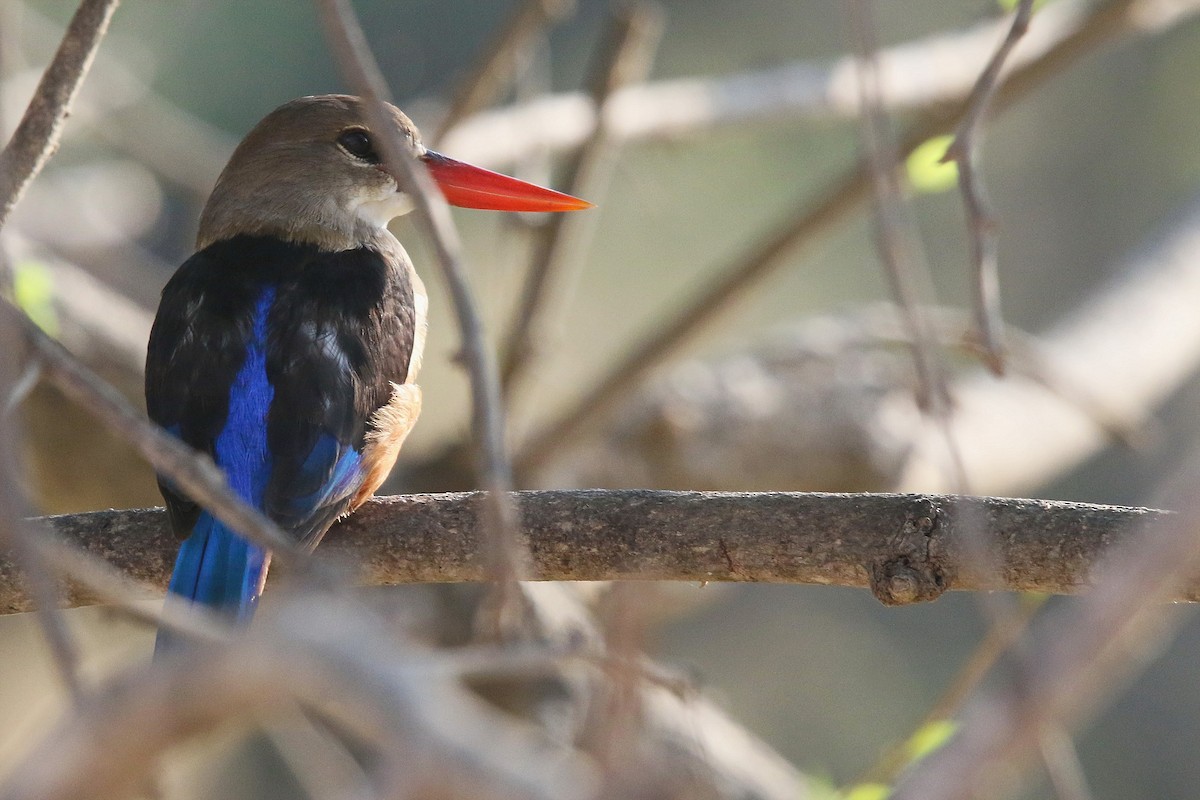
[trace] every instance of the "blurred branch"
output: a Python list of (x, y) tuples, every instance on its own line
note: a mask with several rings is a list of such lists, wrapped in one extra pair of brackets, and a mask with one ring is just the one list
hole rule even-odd
[(522, 0), (505, 25), (475, 65), (470, 75), (463, 81), (443, 119), (439, 123), (433, 142), (438, 143), (464, 118), (482, 108), (500, 92), (504, 83), (512, 79), (514, 62), (519, 52), (528, 47), (530, 43), (544, 28), (572, 11), (575, 4), (574, 0)]
[[(1162, 519), (1164, 511), (1033, 500), (925, 495), (677, 492), (638, 490), (518, 492), (523, 518), (522, 538), (529, 546), (536, 573), (543, 580), (624, 580), (751, 581), (828, 584), (870, 588), (885, 603), (907, 603), (932, 599), (947, 590), (1006, 590), (1072, 594), (1086, 587), (1091, 570), (1107, 549), (1140, 523)], [(486, 561), (480, 557), (486, 537), (478, 516), (478, 492), (375, 498), (330, 532), (317, 557), (357, 564), (359, 580), (369, 585), (427, 582), (477, 581), (487, 577)], [(142, 509), (44, 517), (61, 537), (150, 585), (165, 587), (177, 544), (160, 509)], [(995, 547), (999, 575), (983, 575), (966, 557), (963, 522), (982, 523), (984, 537)], [(8, 613), (30, 609), (30, 601), (7, 562), (0, 562), (0, 609)], [(1193, 581), (1174, 594), (1175, 599), (1200, 600), (1200, 581)], [(74, 606), (95, 601), (85, 588), (75, 587), (68, 600)]]
[(1200, 572), (1200, 502), (1200, 465), (1194, 461), (1174, 478), (1165, 498), (1180, 513), (1146, 520), (1097, 565), (1091, 591), (1077, 601), (1057, 606), (1020, 645), (1027, 655), (1023, 670), (1012, 683), (977, 695), (963, 712), (958, 732), (948, 743), (915, 765), (890, 796), (898, 800), (944, 800), (993, 797), (1010, 784), (1015, 771), (1036, 755), (1047, 733), (1074, 726), (1150, 660), (1170, 630), (1185, 618), (1168, 612), (1168, 606)]
[[(1200, 198), (1195, 197), (1151, 239), (1114, 270), (1116, 278), (1039, 338), (1036, 350), (1037, 371), (1065, 389), (1065, 396), (1036, 384), (1012, 380), (1000, 382), (981, 370), (956, 381), (954, 411), (950, 423), (975, 490), (996, 494), (1013, 494), (1030, 491), (1107, 445), (1115, 427), (1130, 431), (1148, 417), (1200, 365), (1200, 318), (1195, 311), (1200, 301)], [(902, 491), (943, 491), (951, 488), (943, 476), (944, 445), (937, 431), (917, 428), (906, 463), (892, 486)], [(889, 400), (878, 409), (878, 420), (897, 413), (897, 400)], [(1081, 413), (1080, 400), (1100, 413)]]
[[(825, 62), (796, 61), (771, 69), (712, 78), (688, 78), (628, 87), (614, 94), (609, 112), (614, 139), (622, 142), (676, 140), (685, 136), (706, 136), (718, 129), (810, 118), (855, 119), (859, 109), (853, 56)], [(575, 150), (595, 129), (597, 111), (584, 92), (551, 95), (525, 104), (477, 114), (450, 132), (442, 143), (448, 153), (493, 167), (519, 161), (539, 153)], [(929, 109), (967, 96), (1009, 24), (1000, 18), (952, 34), (942, 34), (881, 50), (882, 100), (889, 110)], [(1038, 22), (1009, 60), (1009, 68), (1025, 67), (1058, 47), (1098, 11), (1090, 0), (1059, 0), (1038, 11)], [(1150, 33), (1163, 30), (1197, 11), (1195, 0), (1139, 0), (1131, 5), (1135, 14), (1122, 21), (1121, 30)]]
[(271, 521), (239, 498), (229, 487), (223, 474), (210, 459), (186, 446), (178, 439), (152, 423), (113, 388), (100, 379), (55, 341), (49, 337), (18, 309), (6, 301), (0, 301), (0, 311), (21, 334), (44, 375), (67, 396), (134, 445), (156, 471), (205, 508), (250, 539), (272, 550), (275, 556), (294, 565), (304, 560), (304, 553)]
[(476, 469), (480, 485), (487, 491), (481, 498), (487, 522), (489, 576), (498, 591), (498, 613), (514, 611), (512, 583), (525, 571), (524, 554), (516, 536), (517, 516), (508, 494), (512, 486), (512, 472), (506, 447), (504, 414), (496, 368), (485, 342), (482, 325), (463, 265), (462, 250), (449, 208), (426, 169), (417, 163), (409, 146), (401, 138), (384, 106), (389, 91), (348, 0), (317, 0), (330, 49), (349, 84), (365, 100), (373, 129), (381, 134), (377, 142), (387, 168), (412, 199), (417, 216), (434, 248), (440, 270), (449, 288), (460, 331), (462, 354), (470, 378), (473, 434), (475, 439)]
[[(563, 179), (563, 191), (598, 204), (616, 162), (616, 149), (609, 133), (605, 108), (610, 97), (623, 86), (644, 80), (651, 67), (663, 25), (662, 9), (646, 4), (628, 6), (615, 18), (597, 56), (591, 79), (591, 99), (599, 112), (593, 132), (568, 161)], [(572, 255), (586, 250), (586, 233), (593, 231), (599, 216), (594, 214), (551, 214), (536, 235), (533, 258), (501, 357), (501, 378), (506, 399), (511, 400), (521, 379), (553, 336), (546, 335), (548, 309), (558, 297)]]
[(31, 181), (41, 170), (57, 148), (65, 120), (72, 102), (87, 73), (119, 0), (82, 0), (67, 28), (57, 52), (46, 70), (24, 115), (0, 156), (0, 229), (4, 226), (10, 213)]
[(428, 796), (494, 798), (582, 798), (590, 794), (591, 774), (586, 760), (480, 701), (454, 674), (454, 653), (435, 654), (397, 638), (395, 628), (362, 608), (330, 596), (294, 597), (279, 608), (262, 612), (263, 623), (226, 642), (189, 650), (183, 658), (165, 659), (127, 672), (92, 693), (13, 771), (0, 790), (2, 800), (49, 800), (124, 796), (149, 773), (167, 748), (233, 721), (247, 721), (290, 710), (297, 701), (377, 753), (372, 764), (383, 797)]
[[(90, 89), (74, 106), (71, 130), (64, 133), (69, 139), (82, 131), (93, 131), (113, 147), (152, 167), (156, 173), (205, 198), (238, 140), (156, 92), (148, 80), (144, 65), (131, 58), (127, 52), (108, 49), (99, 54), (89, 75)], [(30, 3), (9, 1), (21, 11), (21, 40), (40, 47), (58, 34), (57, 24), (44, 15), (41, 8)]]
[(865, 163), (870, 173), (878, 249), (892, 293), (904, 324), (918, 379), (918, 405), (940, 420), (946, 417), (950, 400), (943, 368), (928, 314), (929, 300), (921, 298), (922, 288), (933, 287), (927, 267), (918, 256), (913, 226), (907, 217), (900, 172), (901, 165), (889, 119), (883, 105), (873, 0), (846, 0), (855, 53), (859, 60), (857, 72), (861, 107), (859, 124)]
[[(825, 192), (815, 204), (807, 197), (784, 220), (744, 254), (722, 270), (672, 318), (662, 322), (609, 371), (595, 382), (572, 407), (532, 436), (519, 448), (516, 459), (517, 472), (535, 472), (557, 452), (572, 443), (624, 398), (650, 372), (679, 351), (719, 314), (727, 311), (753, 287), (785, 263), (784, 256), (846, 219), (869, 196), (870, 170), (867, 164), (858, 164)], [(1082, 56), (1125, 32), (1152, 30), (1164, 17), (1147, 18), (1147, 10), (1160, 0), (1114, 0), (1094, 8), (1076, 27), (1037, 58), (1014, 72), (995, 94), (996, 110), (1008, 108)], [(970, 111), (965, 98), (951, 109), (930, 113), (904, 136), (898, 152), (902, 158), (933, 136), (953, 126)], [(1200, 3), (1187, 4), (1188, 12), (1200, 10)]]
[[(0, 415), (0, 552), (4, 552), (19, 569), (25, 586), (35, 603), (35, 610), (55, 666), (64, 685), (73, 699), (78, 699), (83, 689), (79, 674), (79, 655), (77, 643), (67, 626), (60, 608), (60, 588), (44, 555), (31, 542), (34, 525), (25, 518), (31, 513), (22, 491), (23, 465), (20, 446), (23, 433), (16, 418), (10, 411), (11, 398), (21, 392), (23, 364), (19, 351), (8, 349), (0, 357), (0, 395), (5, 401), (5, 410)], [(9, 342), (18, 338), (13, 320), (0, 320), (0, 338)]]
[(983, 118), (999, 84), (1000, 72), (1019, 40), (1026, 35), (1034, 9), (1034, 0), (1019, 0), (1010, 29), (976, 83), (969, 102), (970, 109), (959, 124), (953, 141), (942, 159), (943, 163), (952, 161), (958, 164), (958, 180), (967, 216), (975, 271), (974, 300), (978, 338), (988, 366), (997, 375), (1004, 374), (1004, 359), (1002, 333), (1003, 319), (1000, 308), (996, 226), (978, 169), (977, 145)]

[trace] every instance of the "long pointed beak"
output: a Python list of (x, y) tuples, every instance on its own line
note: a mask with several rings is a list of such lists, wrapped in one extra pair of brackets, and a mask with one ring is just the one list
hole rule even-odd
[(506, 211), (551, 212), (569, 211), (590, 208), (593, 204), (581, 199), (449, 158), (433, 151), (426, 151), (422, 158), (446, 199), (451, 205), (468, 208)]

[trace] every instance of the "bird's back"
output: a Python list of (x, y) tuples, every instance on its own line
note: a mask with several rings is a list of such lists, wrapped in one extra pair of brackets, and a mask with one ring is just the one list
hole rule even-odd
[[(191, 446), (211, 456), (226, 474), (233, 490), (306, 545), (315, 545), (334, 520), (376, 487), (366, 485), (392, 466), (377, 462), (397, 449), (374, 446), (379, 441), (408, 433), (379, 430), (391, 402), (409, 378), (421, 327), (411, 271), (401, 249), (386, 253), (368, 246), (335, 252), (264, 236), (239, 236), (207, 246), (186, 262), (166, 286), (149, 345), (146, 374), (147, 407), (151, 418)], [(180, 557), (200, 560), (172, 590), (217, 607), (244, 604), (247, 593), (256, 597), (266, 563), (251, 550), (247, 572), (205, 586), (203, 558), (220, 560), (212, 550), (226, 539), (208, 533), (214, 520), (165, 482), (161, 484), (175, 532), (182, 537), (201, 535), (188, 554), (186, 543)], [(234, 562), (246, 555), (239, 551), (229, 556)]]

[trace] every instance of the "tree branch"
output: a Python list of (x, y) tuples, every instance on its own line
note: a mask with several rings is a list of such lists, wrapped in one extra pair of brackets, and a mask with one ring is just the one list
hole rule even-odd
[(0, 229), (4, 225), (11, 211), (29, 184), (57, 149), (63, 126), (71, 104), (90, 66), (119, 0), (83, 0), (72, 19), (53, 60), (47, 68), (22, 119), (0, 157)]
[[(946, 590), (1005, 590), (1065, 593), (1081, 591), (1103, 552), (1137, 526), (1166, 516), (1164, 511), (1052, 501), (927, 495), (679, 492), (636, 490), (518, 492), (513, 497), (520, 505), (535, 573), (543, 580), (653, 579), (831, 584), (869, 588), (886, 604), (932, 600)], [(318, 557), (356, 563), (360, 580), (367, 585), (484, 580), (484, 533), (475, 492), (375, 498), (328, 534)], [(161, 509), (134, 509), (48, 517), (43, 519), (64, 539), (157, 590), (166, 586), (177, 545)], [(984, 536), (995, 546), (999, 575), (989, 576), (972, 567), (966, 551), (963, 521), (984, 523)], [(9, 560), (0, 560), (0, 613), (27, 611), (32, 605)], [(72, 587), (67, 600), (73, 607), (96, 602), (82, 587)], [(1200, 601), (1200, 580), (1192, 579), (1174, 598)]]
[[(714, 276), (670, 318), (662, 322), (583, 393), (579, 400), (520, 445), (514, 460), (518, 475), (535, 473), (555, 455), (592, 428), (658, 366), (676, 354), (718, 316), (728, 310), (787, 261), (783, 257), (848, 218), (870, 195), (869, 165), (863, 163), (852, 167), (814, 202), (807, 196), (759, 241), (731, 263), (717, 270)], [(1010, 107), (1048, 79), (1059, 74), (1078, 58), (1131, 29), (1143, 30), (1137, 12), (1147, 0), (1114, 0), (1099, 6), (1073, 30), (1032, 61), (1017, 69), (997, 91), (992, 106), (998, 112)], [(916, 147), (954, 125), (971, 110), (966, 98), (954, 107), (930, 112), (907, 132), (896, 150), (906, 158)]]
[(998, 86), (1001, 70), (1016, 45), (1027, 32), (1034, 9), (1034, 0), (1020, 0), (1010, 30), (982, 73), (972, 93), (969, 110), (957, 128), (954, 140), (942, 159), (942, 163), (957, 162), (959, 184), (968, 221), (975, 277), (973, 298), (979, 339), (987, 365), (998, 376), (1005, 371), (1002, 334), (1003, 320), (1000, 308), (996, 225), (978, 168), (978, 140), (981, 123)]
[(441, 141), (447, 133), (469, 115), (484, 107), (511, 79), (513, 64), (520, 52), (528, 47), (545, 28), (574, 10), (574, 0), (523, 0), (473, 68), (469, 76), (464, 80), (432, 139), (436, 143)]
[[(600, 203), (616, 164), (616, 149), (609, 136), (603, 110), (612, 94), (625, 85), (642, 81), (651, 68), (663, 25), (661, 9), (648, 5), (630, 5), (617, 14), (597, 55), (591, 78), (591, 100), (599, 111), (592, 134), (567, 161), (561, 183), (567, 193)], [(599, 218), (596, 214), (581, 215), (559, 214), (550, 217), (536, 233), (532, 259), (500, 358), (500, 375), (505, 399), (510, 402), (518, 387), (538, 358), (557, 338), (548, 323), (552, 307), (562, 307), (563, 287), (571, 283), (570, 276), (564, 275), (577, 253), (584, 252)]]
[(418, 164), (396, 130), (384, 105), (389, 99), (388, 88), (349, 0), (314, 0), (322, 18), (330, 51), (352, 89), (364, 99), (384, 164), (413, 201), (416, 218), (425, 230), (451, 297), (459, 327), (463, 360), (470, 379), (472, 432), (475, 442), (475, 465), (478, 482), (486, 491), (480, 500), (487, 518), (490, 576), (502, 601), (510, 596), (511, 584), (525, 572), (524, 556), (516, 539), (517, 517), (508, 495), (514, 481), (505, 439), (505, 418), (496, 366), (485, 340), (482, 322), (466, 276), (460, 241), (448, 206), (426, 169)]
[[(804, 119), (854, 119), (859, 109), (852, 56), (823, 62), (795, 61), (765, 70), (708, 78), (699, 77), (660, 81), (617, 91), (605, 115), (618, 142), (676, 141), (685, 136), (707, 136), (716, 130)], [(554, 94), (533, 101), (471, 116), (447, 135), (443, 149), (474, 162), (494, 167), (519, 161), (534, 155), (575, 150), (594, 130), (596, 110), (583, 92)], [(879, 53), (883, 70), (883, 100), (888, 110), (929, 109), (967, 96), (1010, 23), (1002, 18), (948, 34), (941, 34), (884, 49)], [(1081, 18), (1095, 12), (1095, 4), (1084, 0), (1060, 0), (1039, 11), (1038, 22), (1007, 63), (1011, 69), (1023, 68), (1060, 46), (1079, 28)], [(1134, 0), (1134, 16), (1123, 19), (1121, 29), (1144, 35), (1160, 32), (1200, 9), (1195, 0)]]

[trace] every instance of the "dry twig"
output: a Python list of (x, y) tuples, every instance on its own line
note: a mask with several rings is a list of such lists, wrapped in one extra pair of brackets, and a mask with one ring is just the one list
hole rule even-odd
[[(564, 192), (598, 203), (604, 192), (616, 160), (615, 146), (605, 121), (605, 107), (612, 94), (626, 85), (644, 80), (651, 66), (663, 24), (661, 9), (645, 4), (629, 6), (616, 17), (605, 43), (601, 46), (591, 81), (591, 98), (597, 109), (596, 126), (591, 135), (567, 163), (564, 179)], [(538, 232), (534, 246), (534, 256), (519, 299), (501, 357), (501, 379), (506, 400), (511, 400), (522, 377), (551, 337), (547, 330), (548, 306), (552, 300), (561, 305), (561, 285), (569, 280), (563, 274), (576, 254), (583, 252), (598, 219), (597, 214), (579, 215), (557, 214), (550, 217)]]
[(1034, 0), (1020, 0), (1010, 29), (979, 78), (969, 100), (969, 110), (958, 125), (955, 136), (942, 161), (957, 163), (959, 185), (967, 215), (975, 277), (973, 301), (979, 338), (988, 367), (999, 376), (1004, 371), (1003, 319), (1000, 308), (996, 225), (978, 169), (978, 139), (983, 118), (999, 84), (1000, 72), (1012, 51), (1027, 32), (1034, 8)]
[(870, 171), (879, 251), (891, 289), (906, 328), (916, 370), (920, 382), (918, 404), (936, 418), (943, 419), (949, 412), (949, 394), (938, 350), (926, 309), (931, 303), (920, 294), (933, 283), (918, 256), (912, 227), (907, 220), (899, 173), (900, 163), (882, 101), (880, 69), (871, 0), (847, 0), (852, 32), (859, 61), (857, 70), (861, 103), (860, 126), (865, 162)]
[(899, 800), (933, 800), (993, 796), (1007, 783), (997, 779), (1035, 756), (1045, 732), (1075, 725), (1146, 661), (1148, 655), (1180, 617), (1167, 615), (1167, 605), (1200, 570), (1200, 505), (1195, 488), (1200, 482), (1200, 463), (1185, 469), (1166, 495), (1167, 502), (1181, 512), (1141, 526), (1097, 565), (1093, 589), (1078, 601), (1060, 606), (1021, 644), (1030, 655), (1016, 684), (978, 694), (963, 712), (961, 726), (953, 740), (918, 764), (891, 795)]
[(515, 59), (543, 29), (572, 11), (574, 7), (574, 0), (523, 0), (474, 67), (471, 73), (460, 87), (450, 107), (440, 122), (432, 141), (439, 142), (463, 119), (487, 105), (501, 90), (505, 82), (511, 79)]
[(486, 492), (483, 501), (489, 536), (486, 541), (491, 578), (499, 591), (499, 609), (514, 612), (512, 584), (525, 570), (523, 554), (515, 536), (517, 515), (508, 493), (512, 486), (511, 468), (506, 451), (503, 411), (495, 366), (485, 344), (481, 323), (462, 264), (461, 247), (447, 204), (434, 185), (427, 171), (419, 166), (394, 129), (383, 105), (388, 97), (387, 87), (348, 0), (318, 0), (329, 44), (348, 82), (366, 101), (373, 129), (379, 132), (381, 153), (389, 169), (414, 201), (415, 210), (432, 243), (443, 276), (449, 289), (460, 327), (462, 354), (471, 379), (472, 427), (476, 444), (478, 478)]
[[(571, 443), (608, 411), (657, 366), (677, 352), (720, 313), (725, 312), (752, 287), (784, 263), (783, 256), (841, 222), (869, 196), (869, 168), (861, 163), (825, 192), (815, 205), (806, 197), (798, 208), (743, 256), (723, 270), (677, 315), (661, 324), (563, 414), (530, 437), (518, 450), (515, 463), (520, 473), (534, 472), (548, 461), (553, 452)], [(994, 105), (998, 111), (1009, 107), (1049, 78), (1058, 74), (1075, 60), (1135, 25), (1135, 10), (1145, 0), (1114, 0), (1097, 8), (1079, 23), (1079, 27), (1018, 71), (997, 90)], [(932, 136), (951, 127), (970, 110), (964, 100), (950, 110), (932, 113), (905, 136), (897, 151), (903, 157)]]
[(63, 126), (72, 101), (84, 79), (119, 1), (115, 0), (83, 0), (72, 19), (53, 59), (47, 68), (23, 117), (0, 156), (0, 229), (4, 226), (10, 213), (30, 183), (57, 149)]

